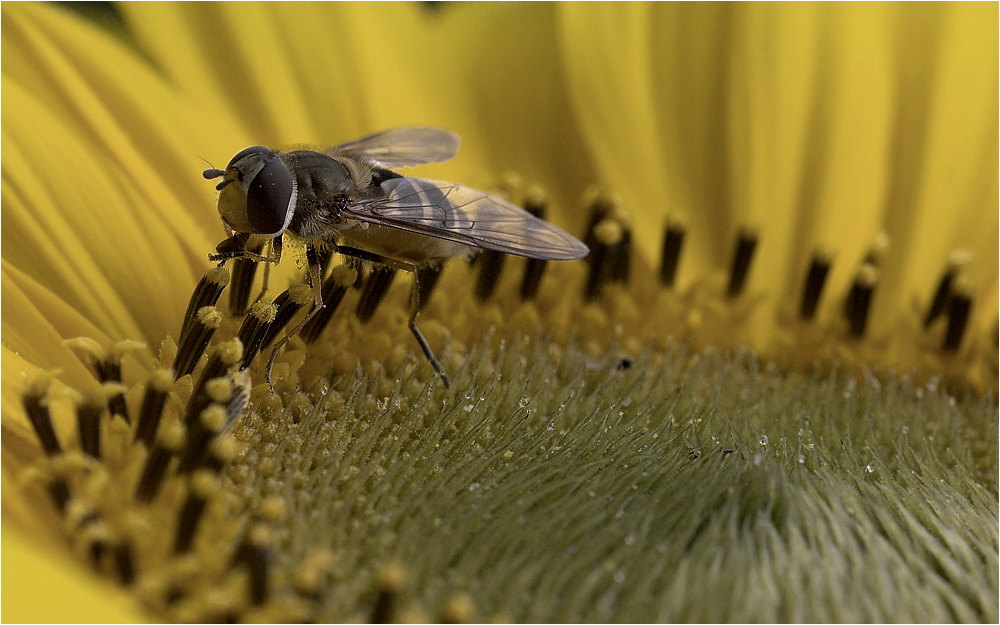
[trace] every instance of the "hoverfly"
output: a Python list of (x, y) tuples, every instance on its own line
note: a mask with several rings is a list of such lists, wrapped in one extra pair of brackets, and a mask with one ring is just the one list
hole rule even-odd
[[(267, 382), (277, 351), (322, 307), (321, 270), (316, 249), (327, 250), (413, 274), (408, 326), (426, 357), (447, 387), (450, 381), (416, 325), (419, 303), (418, 268), (454, 257), (470, 257), (484, 249), (542, 260), (576, 260), (588, 255), (588, 247), (570, 234), (499, 197), (452, 182), (402, 176), (392, 169), (448, 161), (458, 152), (459, 136), (449, 131), (432, 127), (398, 127), (321, 151), (306, 150), (280, 151), (252, 145), (236, 154), (224, 170), (212, 168), (203, 172), (206, 179), (223, 178), (218, 185), (218, 210), (229, 235), (209, 258), (214, 261), (243, 258), (270, 263), (280, 262), (283, 236), (288, 233), (304, 242), (315, 305), (310, 315), (275, 345), (266, 370)], [(246, 245), (252, 234), (270, 236), (270, 254), (264, 255), (248, 251)]]

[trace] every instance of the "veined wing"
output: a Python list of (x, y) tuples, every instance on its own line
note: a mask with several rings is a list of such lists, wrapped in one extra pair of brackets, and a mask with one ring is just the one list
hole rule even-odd
[(455, 133), (441, 128), (426, 126), (406, 126), (391, 129), (342, 144), (326, 150), (327, 154), (348, 156), (387, 169), (392, 169), (448, 161), (457, 154), (461, 138)]
[(386, 196), (360, 200), (345, 211), (351, 218), (478, 247), (530, 258), (549, 260), (574, 260), (586, 256), (589, 251), (586, 245), (558, 227), (534, 216), (506, 200), (457, 183), (409, 177), (389, 179), (380, 185)]

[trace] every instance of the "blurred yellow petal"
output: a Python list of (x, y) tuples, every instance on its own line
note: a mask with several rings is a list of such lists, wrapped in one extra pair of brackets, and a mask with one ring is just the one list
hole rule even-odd
[(94, 384), (93, 376), (62, 342), (65, 337), (88, 336), (107, 344), (107, 337), (74, 307), (68, 305), (29, 277), (7, 263), (4, 258), (2, 286), (3, 290), (2, 311), (4, 347), (42, 368), (48, 370), (60, 370), (62, 378), (76, 388), (84, 389)]
[(8, 622), (41, 623), (126, 623), (145, 622), (148, 617), (136, 608), (134, 600), (119, 588), (110, 583), (95, 577), (83, 568), (54, 558), (52, 553), (38, 548), (36, 543), (20, 533), (5, 526), (3, 530), (3, 621)]

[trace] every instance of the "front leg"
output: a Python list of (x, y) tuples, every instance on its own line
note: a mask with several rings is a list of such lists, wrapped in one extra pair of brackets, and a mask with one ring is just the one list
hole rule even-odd
[(209, 261), (223, 263), (231, 259), (246, 259), (268, 263), (277, 263), (281, 260), (282, 248), (282, 235), (275, 237), (271, 240), (271, 255), (267, 256), (247, 250), (246, 245), (251, 235), (250, 233), (237, 233), (217, 244), (216, 253), (209, 255)]
[[(242, 260), (265, 263), (261, 292), (253, 303), (261, 301), (267, 292), (271, 264), (280, 262), (283, 247), (281, 235), (270, 239), (270, 255), (263, 255), (246, 248), (250, 237), (250, 233), (237, 233), (217, 244), (216, 253), (208, 255), (210, 260), (222, 264), (229, 260)], [(248, 295), (256, 268), (252, 266), (244, 267), (242, 269), (249, 272), (241, 275), (241, 264), (237, 263), (234, 269), (234, 275), (238, 276), (242, 275), (246, 276), (247, 283), (244, 287)], [(244, 311), (246, 301), (244, 298), (237, 307), (240, 312)]]

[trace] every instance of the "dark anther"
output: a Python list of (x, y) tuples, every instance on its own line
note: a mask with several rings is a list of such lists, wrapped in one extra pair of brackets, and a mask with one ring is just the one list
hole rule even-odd
[(56, 478), (49, 484), (48, 489), (50, 494), (55, 502), (60, 513), (65, 513), (67, 505), (71, 497), (67, 482), (61, 478)]
[(418, 298), (420, 310), (425, 308), (444, 270), (444, 263), (420, 266), (417, 270), (417, 278), (419, 282), (419, 289)]
[(47, 455), (54, 456), (61, 453), (61, 446), (55, 433), (47, 403), (46, 393), (38, 393), (30, 391), (22, 397), (25, 410), (43, 449)]
[(805, 320), (810, 320), (814, 318), (831, 265), (828, 254), (817, 252), (812, 259), (807, 276), (800, 307), (800, 317)]
[(257, 303), (244, 318), (237, 335), (243, 346), (243, 353), (240, 365), (240, 371), (248, 368), (262, 348), (269, 324), (274, 319), (276, 312), (275, 306)]
[[(547, 261), (539, 259), (526, 259), (520, 290), (522, 300), (533, 300), (536, 295), (547, 265)], [(546, 207), (545, 199), (541, 192), (530, 192), (526, 195), (524, 208), (527, 212), (541, 219), (545, 219)]]
[(185, 338), (196, 321), (196, 313), (206, 306), (215, 306), (224, 288), (230, 283), (230, 273), (224, 267), (216, 267), (206, 272), (192, 293), (183, 321), (177, 344), (181, 345), (185, 342)]
[(222, 318), (215, 306), (207, 306), (197, 310), (193, 317), (192, 323), (188, 325), (188, 330), (179, 343), (174, 365), (174, 380), (178, 379), (192, 372), (206, 349), (214, 333), (221, 323)]
[(397, 593), (392, 589), (384, 587), (379, 587), (375, 602), (373, 606), (371, 615), (369, 619), (371, 623), (388, 623), (392, 622), (393, 603)]
[(202, 517), (207, 501), (204, 497), (193, 490), (187, 496), (180, 512), (174, 546), (174, 554), (180, 554), (188, 552), (192, 546), (196, 530)]
[(273, 302), (276, 307), (276, 313), (273, 320), (267, 324), (259, 350), (264, 350), (277, 336), (287, 325), (298, 311), (303, 307), (303, 304), (291, 297), (289, 290), (284, 290)]
[(955, 267), (952, 266), (943, 274), (933, 299), (924, 319), (924, 327), (927, 327), (940, 316), (945, 313), (948, 308), (952, 285), (957, 273)]
[(82, 451), (91, 457), (99, 459), (101, 454), (100, 420), (105, 407), (103, 403), (95, 398), (89, 398), (84, 400), (77, 405), (77, 418), (79, 435)]
[(584, 297), (587, 302), (592, 301), (597, 297), (600, 292), (601, 287), (607, 280), (607, 276), (609, 272), (609, 257), (611, 254), (611, 248), (603, 243), (596, 242), (588, 245), (590, 245), (590, 253), (586, 260), (589, 266), (587, 281), (585, 285)]
[[(121, 362), (121, 358), (109, 354), (108, 357), (97, 363), (98, 379), (103, 383), (107, 382), (118, 383), (122, 383)], [(126, 423), (132, 423), (128, 413), (124, 393), (117, 393), (108, 398), (107, 402), (109, 410), (112, 416), (118, 416), (125, 420)]]
[(592, 203), (590, 216), (586, 230), (586, 234), (584, 242), (592, 251), (597, 246), (598, 242), (597, 236), (595, 232), (596, 226), (602, 221), (611, 216), (615, 209), (615, 204), (613, 199), (609, 197), (601, 195)]
[(249, 595), (254, 605), (261, 605), (267, 601), (268, 595), (268, 572), (271, 560), (270, 533), (266, 526), (256, 526), (251, 529), (248, 534), (243, 537), (233, 554), (231, 560), (231, 567), (245, 566), (249, 573)]
[(538, 290), (547, 265), (547, 261), (539, 259), (527, 259), (525, 265), (520, 291), (522, 300), (534, 300)]
[(943, 345), (945, 351), (953, 352), (957, 350), (961, 343), (968, 321), (972, 304), (971, 299), (967, 294), (955, 292), (950, 298), (948, 308), (948, 324), (945, 339)]
[(379, 575), (377, 594), (370, 618), (371, 623), (386, 623), (393, 622), (395, 602), (404, 585), (405, 579), (404, 571), (398, 565), (389, 565)]
[(668, 224), (665, 230), (663, 239), (659, 279), (661, 284), (666, 287), (673, 287), (678, 269), (680, 256), (685, 236), (685, 231), (682, 225), (673, 222)]
[(155, 444), (146, 460), (136, 492), (136, 499), (141, 503), (150, 503), (158, 492), (171, 460), (173, 456), (172, 452), (162, 445)]
[(480, 302), (486, 302), (493, 294), (498, 284), (506, 259), (506, 254), (492, 250), (485, 250), (477, 257), (477, 263), (480, 269), (475, 288), (475, 295)]
[(311, 343), (315, 342), (327, 325), (343, 299), (349, 287), (331, 279), (326, 279), (323, 284), (322, 293), (324, 308), (313, 316), (303, 327), (299, 334), (306, 343)]
[(155, 440), (157, 431), (163, 412), (170, 385), (171, 376), (167, 371), (159, 370), (151, 375), (147, 383), (136, 429), (135, 440), (144, 444), (147, 448), (151, 448)]
[(90, 539), (89, 554), (92, 564), (95, 568), (100, 567), (101, 561), (108, 547), (107, 541), (102, 537), (93, 537)]
[(261, 541), (259, 545), (252, 540), (247, 546), (247, 563), (249, 570), (249, 586), (251, 601), (256, 605), (262, 605), (268, 599), (268, 570), (271, 557), (270, 551), (265, 541)]
[[(626, 281), (628, 276), (631, 250), (631, 233), (622, 214), (606, 217), (595, 224), (586, 236), (591, 251), (586, 261), (590, 267), (584, 293), (586, 301), (592, 301), (599, 295), (604, 284), (611, 281)], [(600, 202), (595, 205), (594, 214), (610, 213), (614, 205), (609, 203), (610, 208), (602, 209)]]
[(388, 291), (397, 271), (377, 264), (370, 272), (365, 282), (356, 310), (356, 315), (363, 323), (370, 320)]
[(877, 281), (877, 271), (873, 265), (865, 265), (859, 272), (848, 293), (845, 303), (845, 312), (849, 325), (850, 334), (857, 339), (864, 336), (869, 314), (870, 304)]
[(196, 420), (190, 422), (184, 446), (177, 469), (179, 473), (190, 473), (201, 467), (209, 456), (210, 445), (213, 439), (225, 431), (234, 421), (233, 412), (227, 410), (229, 403), (240, 401), (238, 389), (232, 389), (231, 385), (225, 380), (218, 380), (222, 387), (229, 387), (229, 397), (223, 398), (205, 408)]
[[(214, 389), (218, 378), (224, 378), (228, 375), (230, 367), (241, 361), (244, 352), (239, 340), (235, 340), (220, 344), (214, 349), (194, 386), (185, 411), (185, 425), (189, 427), (200, 418), (202, 411), (212, 403), (223, 403), (229, 401), (232, 397), (213, 397), (210, 391), (210, 384)], [(232, 387), (225, 387), (231, 392)]]
[(618, 370), (626, 371), (632, 368), (634, 362), (632, 358), (628, 357), (624, 357), (620, 359), (620, 360), (617, 366)]
[(632, 232), (629, 228), (623, 228), (621, 240), (614, 246), (609, 269), (609, 277), (611, 281), (622, 283), (627, 283), (630, 272)]
[(742, 230), (738, 236), (732, 266), (727, 294), (728, 298), (735, 298), (742, 293), (756, 246), (758, 240), (756, 235)]
[[(248, 258), (237, 258), (232, 264), (232, 281), (229, 292), (229, 312), (235, 317), (240, 317), (246, 314), (255, 276), (259, 265), (258, 261)], [(248, 246), (246, 251), (259, 255), (265, 243), (261, 241)]]
[(128, 543), (119, 543), (115, 548), (113, 554), (115, 566), (120, 580), (122, 584), (127, 586), (132, 584), (135, 579), (135, 565), (131, 547)]

